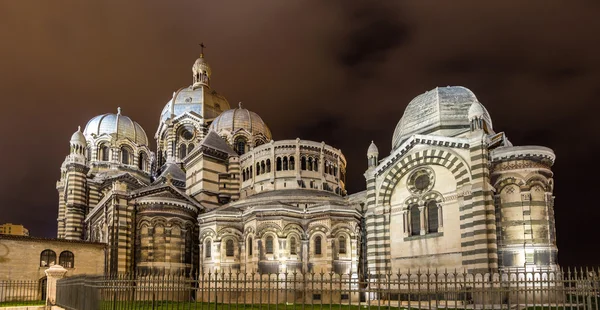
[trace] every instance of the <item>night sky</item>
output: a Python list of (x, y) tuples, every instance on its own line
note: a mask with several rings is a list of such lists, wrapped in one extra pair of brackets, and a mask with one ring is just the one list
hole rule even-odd
[(554, 168), (559, 262), (563, 265), (599, 265), (600, 207), (597, 199), (600, 170), (597, 160), (600, 121), (596, 112), (600, 93), (600, 1), (355, 1), (343, 0), (321, 1), (197, 1), (0, 1), (0, 72), (1, 132), (0, 222), (23, 223), (34, 236), (55, 237), (58, 197), (55, 187), (72, 132), (96, 115), (117, 111), (117, 107), (144, 127), (154, 149), (154, 136), (161, 111), (176, 89), (192, 84), (191, 66), (199, 54), (199, 42), (206, 43), (205, 56), (213, 70), (212, 88), (225, 95), (233, 108), (241, 100), (247, 108), (259, 114), (271, 129), (275, 140), (299, 138), (325, 142), (343, 150), (348, 160), (348, 191), (352, 193), (363, 190), (367, 146), (374, 139), (382, 157), (390, 153), (392, 133), (410, 99), (437, 86), (460, 85), (470, 88), (490, 112), (496, 132), (504, 131), (515, 145), (544, 145), (555, 150), (557, 157)]

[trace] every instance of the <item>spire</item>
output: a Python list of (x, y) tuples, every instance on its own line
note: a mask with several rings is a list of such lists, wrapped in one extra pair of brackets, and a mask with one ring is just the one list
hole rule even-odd
[(242, 109), (243, 107), (241, 100), (238, 104), (239, 109)]
[(117, 110), (117, 114), (120, 115), (121, 115), (121, 107), (118, 107)]
[(199, 45), (200, 45), (201, 49), (200, 58), (204, 58), (204, 51), (203, 53), (205, 46), (202, 41)]

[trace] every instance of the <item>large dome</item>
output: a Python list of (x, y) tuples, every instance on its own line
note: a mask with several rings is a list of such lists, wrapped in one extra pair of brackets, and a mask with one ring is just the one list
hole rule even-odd
[[(426, 134), (446, 136), (454, 136), (470, 130), (469, 110), (473, 103), (478, 103), (478, 100), (472, 91), (462, 86), (449, 86), (447, 87), (437, 87), (414, 98), (407, 106), (402, 117), (397, 125), (393, 135), (392, 150), (396, 149), (411, 136), (415, 134)], [(491, 118), (485, 108), (481, 105), (484, 114), (483, 117), (488, 120), (491, 127)]]
[(128, 138), (129, 139), (138, 145), (148, 145), (148, 139), (145, 132), (141, 126), (128, 117), (120, 114), (120, 107), (119, 112), (115, 114), (110, 113), (97, 116), (91, 119), (87, 124), (83, 132), (84, 136), (88, 139), (92, 139), (98, 136), (105, 134), (111, 135), (116, 139)]
[(201, 85), (199, 86), (191, 86), (181, 89), (174, 93), (173, 98), (166, 104), (161, 113), (160, 121), (164, 122), (172, 116), (176, 117), (185, 113), (188, 112), (204, 119), (211, 119), (216, 117), (223, 111), (230, 109), (230, 106), (225, 97), (219, 94), (215, 91), (206, 86)]
[(261, 135), (265, 137), (266, 142), (270, 141), (272, 138), (271, 132), (260, 116), (253, 112), (241, 107), (241, 103), (239, 108), (227, 110), (217, 117), (211, 124), (210, 129), (221, 135), (225, 132), (227, 132), (232, 135), (242, 130), (244, 130), (253, 136)]

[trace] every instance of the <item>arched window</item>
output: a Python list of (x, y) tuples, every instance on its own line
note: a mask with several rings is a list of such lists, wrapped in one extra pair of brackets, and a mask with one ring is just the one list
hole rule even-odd
[(268, 236), (266, 239), (266, 244), (265, 246), (267, 255), (268, 254), (273, 254), (274, 250), (273, 249), (273, 241), (274, 241), (272, 236)]
[(182, 159), (187, 155), (187, 146), (185, 144), (181, 144), (179, 148), (179, 158)]
[(306, 165), (307, 165), (306, 161), (306, 157), (304, 156), (302, 156), (301, 159), (301, 170), (306, 170)]
[(265, 163), (263, 160), (261, 163), (261, 174), (264, 174), (266, 172), (266, 168)]
[(333, 175), (336, 176), (337, 176), (337, 166), (334, 166), (333, 169)]
[(296, 239), (295, 237), (291, 237), (290, 240), (290, 254), (292, 255), (296, 255), (297, 253), (297, 248)]
[(328, 161), (325, 161), (324, 166), (324, 172), (327, 174), (329, 174), (329, 165)]
[(56, 254), (53, 250), (45, 249), (47, 250), (42, 251), (40, 257), (40, 266), (43, 267), (49, 267), (56, 264)]
[(212, 253), (211, 248), (211, 241), (209, 240), (208, 239), (205, 243), (205, 256), (206, 258), (210, 258)]
[(271, 163), (270, 159), (267, 159), (266, 164), (266, 172), (269, 173), (271, 172)]
[(261, 174), (260, 165), (260, 163), (256, 163), (256, 174), (257, 176)]
[(234, 255), (234, 241), (230, 239), (226, 241), (226, 256), (229, 257), (233, 257)]
[(127, 147), (122, 147), (121, 150), (121, 163), (127, 165), (133, 164), (132, 163), (132, 150)]
[(193, 144), (189, 144), (188, 147), (188, 154), (190, 154), (194, 148), (196, 146)]
[(277, 171), (281, 171), (282, 169), (282, 160), (279, 156), (276, 161), (276, 169)]
[(255, 147), (257, 147), (264, 144), (265, 143), (261, 140), (256, 140), (255, 143)]
[(235, 142), (235, 149), (238, 154), (241, 155), (245, 153), (246, 144), (246, 140), (245, 139), (240, 137), (241, 138), (237, 138)]
[(318, 166), (319, 160), (317, 159), (314, 160), (313, 169), (316, 173), (317, 172), (319, 171), (319, 167)]
[(289, 159), (289, 170), (295, 170), (295, 161), (294, 156), (290, 156)]
[(247, 246), (248, 248), (248, 256), (252, 256), (253, 254), (253, 238), (251, 237), (249, 237)]
[(308, 161), (307, 170), (312, 171), (313, 169), (313, 160), (310, 156), (308, 159)]
[(88, 147), (86, 149), (86, 159), (89, 161), (91, 161), (91, 149), (92, 148)]
[(418, 206), (413, 204), (410, 208), (410, 219), (411, 235), (420, 235), (420, 211)]
[(339, 254), (346, 254), (346, 238), (344, 236), (340, 236), (338, 239), (339, 245)]
[(109, 161), (109, 148), (105, 145), (101, 145), (99, 149), (100, 154), (99, 155), (100, 159), (103, 161)]
[(314, 240), (314, 251), (315, 255), (321, 255), (322, 253), (321, 244), (322, 246), (322, 240), (320, 236), (316, 236)]
[(287, 157), (283, 157), (283, 170), (288, 170), (288, 161)]
[(439, 224), (438, 211), (438, 207), (436, 201), (432, 200), (427, 203), (428, 231), (428, 232), (433, 233), (434, 233), (438, 232)]
[(74, 255), (72, 252), (68, 251), (63, 251), (59, 256), (59, 265), (65, 268), (74, 268)]

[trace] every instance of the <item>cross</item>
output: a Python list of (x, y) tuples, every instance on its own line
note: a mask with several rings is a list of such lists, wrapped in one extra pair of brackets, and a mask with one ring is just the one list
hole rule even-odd
[(201, 56), (203, 56), (203, 51), (205, 47), (205, 46), (202, 41), (199, 45), (200, 45), (201, 49)]

